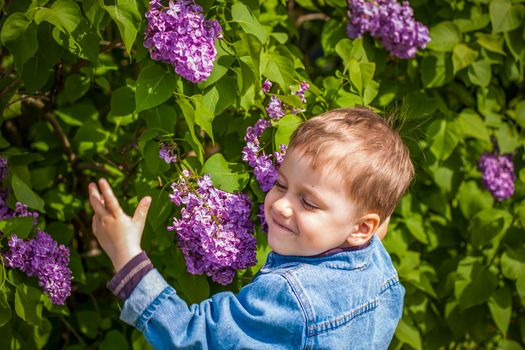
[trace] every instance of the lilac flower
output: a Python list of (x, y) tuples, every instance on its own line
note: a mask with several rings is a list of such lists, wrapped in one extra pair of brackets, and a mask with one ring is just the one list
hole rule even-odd
[(9, 194), (8, 189), (0, 189), (0, 220), (16, 217), (28, 217), (32, 216), (34, 218), (33, 223), (35, 225), (39, 224), (38, 223), (39, 212), (33, 212), (29, 211), (27, 205), (20, 202), (16, 202), (15, 210), (9, 209), (7, 201)]
[(198, 6), (193, 0), (182, 0), (170, 1), (168, 8), (165, 8), (160, 0), (150, 0), (150, 10), (145, 14), (148, 24), (145, 34), (144, 46), (149, 49), (150, 55), (153, 60), (161, 61), (172, 64), (177, 74), (192, 82), (196, 83), (206, 80), (211, 73), (217, 53), (214, 40), (222, 38), (222, 29), (217, 20), (205, 20), (202, 7)]
[(418, 49), (424, 48), (430, 40), (428, 28), (421, 23), (414, 20), (413, 15), (413, 11), (408, 2), (405, 1), (401, 4), (394, 0), (379, 0), (375, 1), (357, 0), (348, 0), (348, 10), (349, 22), (347, 28), (347, 33), (350, 38), (356, 38), (360, 37), (365, 33), (369, 31), (372, 37), (380, 39), (383, 46), (393, 55), (403, 59), (411, 58), (415, 56)]
[[(306, 81), (302, 81), (299, 86), (298, 90), (296, 91), (292, 91), (292, 95), (295, 95), (299, 96), (302, 102), (302, 103), (306, 103), (305, 93), (310, 87), (310, 86)], [(290, 89), (293, 89), (291, 86)]]
[(37, 276), (38, 278), (40, 287), (47, 293), (51, 301), (56, 304), (64, 304), (65, 300), (71, 293), (71, 282), (72, 276), (69, 267), (69, 249), (63, 245), (59, 245), (48, 233), (38, 230), (36, 237), (27, 241), (18, 238), (16, 235), (12, 235), (8, 242), (9, 250), (3, 254), (6, 261), (6, 266), (17, 269), (25, 273), (29, 276)]
[(272, 155), (268, 155), (261, 149), (259, 139), (262, 134), (271, 124), (267, 119), (260, 118), (253, 127), (248, 127), (245, 137), (246, 145), (242, 151), (242, 159), (247, 162), (253, 170), (253, 172), (262, 190), (265, 192), (269, 191), (273, 186), (277, 179), (277, 171), (283, 157), (286, 146), (282, 145), (280, 146), (281, 152), (276, 152)]
[(174, 146), (161, 143), (159, 151), (159, 157), (169, 164), (172, 163), (176, 163), (178, 157), (176, 153), (176, 150)]
[(180, 218), (174, 217), (172, 226), (168, 226), (168, 230), (177, 232), (178, 244), (185, 258), (188, 271), (193, 274), (201, 274), (205, 273), (218, 283), (225, 285), (231, 283), (235, 275), (236, 270), (248, 268), (256, 263), (256, 241), (253, 235), (253, 224), (250, 219), (251, 202), (245, 193), (228, 193), (214, 187), (209, 175), (205, 175), (198, 179), (185, 169), (178, 182), (172, 183), (173, 194), (170, 195), (170, 200), (177, 206), (182, 206), (180, 213)]
[(267, 79), (263, 82), (262, 87), (262, 91), (266, 93), (268, 93), (270, 90), (273, 84), (272, 83), (272, 82)]
[(478, 162), (478, 168), (482, 173), (482, 179), (483, 185), (492, 195), (497, 201), (502, 201), (510, 197), (514, 192), (514, 180), (515, 182), (514, 166), (511, 154), (498, 155), (497, 153), (484, 152), (481, 156)]
[(0, 181), (1, 181), (7, 177), (8, 173), (8, 165), (6, 157), (0, 156)]
[(268, 106), (266, 109), (268, 116), (272, 119), (279, 119), (285, 115), (285, 113), (283, 109), (281, 100), (276, 96), (272, 95)]
[[(292, 90), (292, 95), (296, 95), (300, 98), (302, 103), (306, 103), (305, 92), (309, 89), (310, 85), (305, 81), (302, 81), (299, 86), (297, 90), (298, 91), (293, 91), (293, 87), (291, 85), (290, 89)], [(304, 112), (304, 109), (296, 108), (291, 107), (289, 107), (294, 115), (300, 112)]]

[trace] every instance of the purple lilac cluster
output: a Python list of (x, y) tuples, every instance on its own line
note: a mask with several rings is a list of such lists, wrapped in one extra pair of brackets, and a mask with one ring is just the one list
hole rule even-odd
[(514, 165), (512, 161), (512, 155), (510, 154), (499, 155), (496, 153), (485, 152), (487, 153), (482, 154), (478, 162), (478, 168), (482, 173), (482, 179), (483, 185), (492, 195), (497, 201), (502, 201), (513, 195), (514, 191), (514, 184), (515, 178), (514, 169)]
[[(288, 109), (294, 114), (304, 111), (303, 109), (298, 109), (283, 103), (276, 95), (271, 95), (269, 103), (266, 109), (266, 111), (271, 119), (277, 120), (281, 118), (286, 114), (285, 110)], [(293, 86), (290, 86), (290, 90), (292, 91), (292, 95), (297, 95), (303, 103), (306, 103), (305, 92), (309, 89), (310, 85), (306, 81), (302, 81), (299, 85), (298, 89), (295, 92)], [(270, 91), (272, 84), (268, 79), (262, 85), (262, 91), (266, 93)]]
[(282, 162), (286, 148), (285, 144), (280, 146), (280, 152), (275, 152), (271, 155), (267, 155), (262, 149), (260, 143), (259, 138), (266, 129), (272, 125), (267, 119), (259, 119), (253, 127), (248, 127), (245, 137), (246, 145), (242, 151), (242, 159), (247, 162), (253, 170), (255, 176), (262, 190), (265, 192), (269, 191), (273, 186), (277, 179), (277, 171), (278, 167)]
[(168, 227), (169, 232), (175, 230), (177, 234), (178, 244), (184, 255), (188, 271), (193, 274), (201, 274), (205, 273), (218, 283), (225, 285), (231, 283), (235, 275), (236, 270), (248, 268), (256, 263), (256, 241), (253, 234), (254, 226), (250, 218), (251, 202), (245, 193), (228, 193), (214, 187), (209, 174), (198, 178), (187, 170), (183, 170), (180, 180), (172, 184), (173, 192), (170, 196), (170, 200), (177, 206), (183, 206), (180, 213), (181, 218), (173, 217), (173, 226)]
[(168, 7), (164, 7), (161, 0), (150, 0), (150, 10), (145, 14), (148, 24), (145, 34), (144, 46), (149, 49), (150, 55), (153, 60), (161, 61), (172, 64), (177, 74), (194, 83), (198, 83), (207, 79), (211, 73), (217, 53), (214, 40), (222, 38), (222, 29), (217, 20), (205, 20), (202, 7), (196, 4), (194, 0), (180, 0), (170, 1)]
[(178, 161), (178, 156), (176, 152), (176, 148), (174, 145), (170, 145), (162, 143), (160, 145), (159, 153), (159, 157), (169, 164), (172, 163), (176, 163), (177, 159)]
[(427, 27), (421, 23), (414, 20), (414, 15), (413, 10), (410, 6), (408, 1), (403, 1), (402, 5), (396, 0), (376, 0), (372, 1), (362, 0), (348, 0), (348, 10), (349, 22), (347, 28), (347, 35), (351, 38), (357, 38), (368, 32), (375, 38), (380, 39), (383, 46), (393, 55), (403, 59), (411, 58), (415, 56), (418, 49), (424, 48), (430, 40), (429, 32)]
[(59, 245), (48, 233), (38, 230), (36, 237), (26, 241), (17, 237), (16, 235), (12, 235), (8, 242), (9, 250), (4, 255), (7, 267), (18, 269), (30, 276), (37, 276), (39, 281), (39, 285), (49, 297), (54, 304), (62, 305), (71, 293), (71, 283), (72, 275), (68, 266), (70, 253), (68, 248), (63, 245)]

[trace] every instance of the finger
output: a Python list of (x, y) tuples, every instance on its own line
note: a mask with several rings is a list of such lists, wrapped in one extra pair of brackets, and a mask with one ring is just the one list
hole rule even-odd
[(95, 183), (91, 183), (88, 185), (89, 199), (90, 203), (93, 209), (97, 215), (108, 215), (108, 211), (107, 211), (105, 206), (101, 199), (102, 199), (97, 187)]
[(140, 223), (144, 225), (151, 203), (151, 197), (147, 196), (143, 198), (142, 198), (140, 202), (138, 203), (137, 207), (133, 216), (133, 221)]
[(106, 179), (99, 179), (99, 185), (101, 189), (102, 194), (107, 210), (115, 216), (122, 215), (123, 211), (109, 184)]

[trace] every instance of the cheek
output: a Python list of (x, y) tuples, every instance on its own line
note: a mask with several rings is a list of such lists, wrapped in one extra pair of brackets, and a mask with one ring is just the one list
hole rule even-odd
[(266, 194), (266, 196), (264, 202), (264, 208), (266, 214), (270, 208), (272, 204), (275, 200), (275, 192), (273, 188)]

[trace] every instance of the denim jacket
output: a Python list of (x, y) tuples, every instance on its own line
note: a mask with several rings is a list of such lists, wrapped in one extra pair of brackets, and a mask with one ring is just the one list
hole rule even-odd
[(120, 318), (143, 332), (149, 343), (156, 349), (353, 349), (387, 349), (402, 313), (404, 291), (390, 258), (379, 239), (374, 237), (365, 249), (340, 252), (329, 256), (313, 257), (284, 256), (274, 253), (270, 253), (265, 264), (251, 282), (242, 288), (236, 296), (230, 292), (221, 292), (197, 304), (187, 305), (167, 283), (155, 269), (146, 274), (126, 300)]

